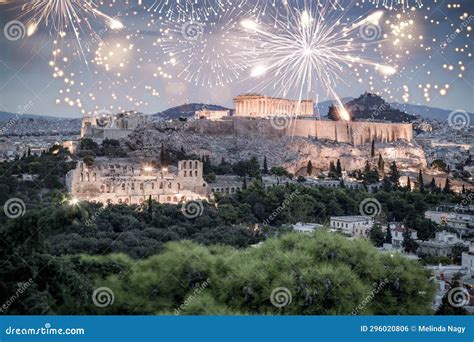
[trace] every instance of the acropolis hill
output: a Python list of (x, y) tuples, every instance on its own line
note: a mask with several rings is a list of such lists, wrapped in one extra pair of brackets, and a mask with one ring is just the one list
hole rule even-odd
[[(162, 143), (167, 149), (178, 150), (182, 147), (188, 153), (198, 155), (209, 155), (216, 163), (223, 159), (234, 162), (256, 156), (263, 162), (264, 155), (268, 158), (269, 165), (286, 167), (290, 172), (297, 173), (305, 168), (310, 159), (315, 168), (324, 171), (328, 169), (330, 161), (340, 159), (344, 170), (363, 169), (370, 157), (371, 139), (375, 140), (377, 157), (380, 152), (385, 161), (396, 161), (402, 170), (418, 170), (427, 166), (423, 150), (411, 141), (411, 125), (358, 122), (337, 122), (300, 119), (290, 124), (283, 129), (275, 128), (271, 120), (263, 119), (234, 118), (220, 121), (201, 120), (186, 122), (169, 122), (153, 123), (137, 130), (129, 136), (127, 145), (134, 150), (131, 154), (137, 157), (158, 158)], [(350, 130), (361, 130), (361, 138), (352, 140)]]

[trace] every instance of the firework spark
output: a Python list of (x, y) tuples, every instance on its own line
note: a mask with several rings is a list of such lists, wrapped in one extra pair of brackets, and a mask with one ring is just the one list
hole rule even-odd
[(286, 7), (287, 15), (277, 14), (269, 16), (273, 25), (265, 25), (264, 20), (244, 19), (240, 24), (248, 34), (250, 53), (258, 57), (252, 60), (253, 66), (250, 74), (252, 78), (262, 79), (259, 88), (271, 88), (285, 98), (290, 93), (297, 93), (298, 99), (314, 98), (315, 92), (323, 90), (327, 96), (334, 98), (339, 108), (339, 114), (343, 120), (350, 120), (350, 115), (345, 109), (335, 89), (337, 84), (342, 81), (342, 76), (348, 73), (353, 66), (371, 66), (384, 76), (389, 76), (395, 73), (396, 69), (392, 66), (377, 63), (367, 58), (362, 57), (370, 45), (377, 44), (377, 37), (381, 32), (375, 32), (375, 39), (372, 31), (380, 30), (379, 22), (384, 12), (378, 11), (353, 23), (343, 22), (343, 16), (328, 14), (327, 7), (314, 6), (310, 1), (303, 6)]
[(212, 16), (229, 8), (236, 7), (241, 7), (246, 0), (239, 0), (235, 1), (229, 0), (155, 0), (152, 5), (147, 7), (147, 11), (158, 13), (172, 20), (181, 19), (190, 17), (194, 20), (201, 21), (206, 21)]
[(237, 35), (240, 31), (239, 21), (244, 12), (237, 7), (231, 7), (224, 11), (211, 12), (205, 20), (195, 20), (191, 14), (188, 18), (165, 22), (162, 29), (163, 35), (161, 45), (168, 59), (167, 65), (179, 69), (178, 76), (191, 83), (201, 86), (223, 86), (232, 82), (239, 78), (242, 72), (248, 66), (240, 52), (245, 48)]
[(77, 43), (78, 50), (87, 62), (84, 50), (81, 43), (82, 36), (88, 34), (96, 37), (90, 19), (98, 19), (103, 21), (110, 30), (119, 30), (123, 28), (123, 24), (118, 20), (110, 16), (99, 10), (99, 7), (94, 0), (34, 0), (26, 2), (20, 1), (20, 7), (21, 13), (17, 19), (24, 22), (27, 28), (28, 36), (34, 35), (40, 25), (44, 25), (48, 27), (51, 35), (56, 35), (58, 40), (65, 38), (68, 32), (72, 32)]
[[(382, 6), (388, 9), (393, 9), (400, 8), (404, 11), (411, 8), (416, 6), (421, 8), (422, 6), (423, 8), (423, 1), (421, 0), (367, 0), (369, 2), (373, 4), (377, 7)], [(364, 4), (365, 0), (362, 1)]]

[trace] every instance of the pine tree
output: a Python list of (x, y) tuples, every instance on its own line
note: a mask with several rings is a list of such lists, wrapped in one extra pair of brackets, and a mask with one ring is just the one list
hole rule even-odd
[(342, 177), (342, 168), (340, 160), (338, 158), (337, 162), (336, 171), (337, 176), (340, 178)]
[(450, 181), (448, 177), (446, 180), (445, 186), (443, 190), (443, 193), (448, 194), (452, 192), (451, 189)]
[(387, 230), (385, 238), (385, 243), (390, 244), (392, 244), (392, 237), (390, 225), (388, 225), (387, 228)]
[(372, 140), (371, 153), (371, 157), (374, 158), (375, 156), (375, 139)]
[(464, 183), (462, 186), (462, 194), (466, 194), (466, 191)]
[(313, 166), (311, 160), (310, 160), (307, 165), (307, 174), (308, 176), (312, 176), (313, 172)]
[(409, 228), (406, 228), (403, 234), (403, 239), (402, 246), (407, 253), (415, 253), (418, 247), (417, 243), (411, 238)]
[(268, 174), (269, 170), (268, 167), (267, 158), (268, 157), (264, 156), (263, 169), (263, 174), (266, 174), (264, 175)]
[(377, 164), (378, 166), (379, 175), (383, 178), (385, 176), (385, 172), (384, 167), (385, 169), (385, 163), (383, 159), (381, 154), (379, 152), (379, 159)]
[(148, 216), (147, 218), (149, 222), (151, 222), (153, 215), (152, 197), (151, 195), (150, 195), (148, 200), (147, 213), (148, 211), (147, 216)]
[(382, 227), (378, 224), (377, 223), (373, 225), (369, 232), (369, 237), (376, 247), (381, 247), (383, 244), (385, 238), (382, 229)]
[(161, 146), (160, 157), (160, 163), (162, 167), (165, 166), (166, 166), (166, 158), (164, 144), (163, 142)]
[(392, 184), (393, 187), (395, 188), (399, 188), (400, 186), (400, 175), (397, 166), (395, 162), (393, 162), (390, 167), (390, 170), (389, 179)]
[(410, 191), (412, 190), (411, 184), (411, 180), (410, 177), (407, 177), (407, 190)]
[(420, 192), (424, 192), (424, 181), (422, 172), (420, 169), (418, 179), (418, 187)]
[(433, 177), (429, 185), (430, 191), (432, 192), (436, 191), (437, 187), (436, 182), (434, 177)]
[(364, 167), (364, 172), (367, 173), (371, 171), (370, 165), (369, 161), (366, 161), (365, 168)]

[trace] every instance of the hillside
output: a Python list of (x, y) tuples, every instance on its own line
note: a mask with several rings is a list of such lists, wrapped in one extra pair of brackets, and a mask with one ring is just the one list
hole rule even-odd
[[(369, 93), (365, 93), (357, 98), (345, 103), (345, 107), (351, 115), (354, 121), (385, 121), (397, 123), (407, 123), (416, 121), (417, 117), (392, 107), (379, 96)], [(330, 107), (328, 117), (333, 120), (339, 120), (339, 116), (336, 107)]]
[(191, 104), (186, 104), (168, 109), (162, 112), (152, 115), (152, 118), (158, 120), (165, 120), (194, 117), (196, 111), (205, 110), (205, 109), (212, 110), (228, 110), (230, 109), (217, 105), (197, 103), (189, 103)]
[[(421, 116), (423, 119), (430, 120), (446, 121), (453, 110), (442, 109), (428, 106), (403, 103), (392, 102), (388, 104), (392, 109), (401, 111), (411, 116)], [(315, 113), (317, 113), (323, 118), (327, 118), (329, 109), (331, 106), (335, 105), (335, 101), (331, 100), (328, 100), (317, 103), (314, 107)], [(340, 100), (344, 103), (352, 103), (358, 99), (348, 97)], [(469, 113), (471, 117), (471, 122), (474, 122), (474, 113)]]

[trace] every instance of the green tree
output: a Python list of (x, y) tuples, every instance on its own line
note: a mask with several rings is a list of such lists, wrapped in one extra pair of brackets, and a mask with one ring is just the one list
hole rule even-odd
[(342, 176), (342, 168), (340, 160), (338, 158), (336, 168), (336, 174), (338, 178), (341, 178)]
[(432, 167), (437, 170), (441, 172), (447, 172), (447, 167), (446, 163), (442, 160), (437, 159), (439, 160), (434, 160), (432, 164)]
[(446, 180), (445, 185), (443, 189), (443, 193), (448, 194), (452, 193), (451, 186), (449, 178), (446, 178)]
[(374, 158), (375, 156), (375, 139), (372, 140), (371, 151), (371, 157)]
[(264, 158), (263, 167), (263, 174), (267, 175), (269, 172), (267, 160), (267, 159), (266, 155)]
[(379, 157), (378, 162), (377, 164), (379, 173), (381, 178), (383, 178), (385, 176), (385, 172), (384, 167), (385, 169), (385, 163), (383, 159), (381, 154), (379, 152)]
[(387, 227), (387, 231), (385, 237), (385, 243), (390, 244), (392, 244), (392, 235), (390, 226), (388, 223)]
[(425, 187), (424, 186), (424, 181), (423, 177), (422, 170), (419, 170), (418, 181), (418, 189), (420, 192), (424, 192)]
[(89, 168), (93, 166), (95, 162), (95, 160), (92, 156), (88, 155), (83, 158), (84, 165), (85, 164), (88, 168), (89, 166)]
[(383, 244), (385, 240), (385, 236), (383, 232), (382, 228), (379, 223), (375, 223), (369, 232), (369, 237), (370, 239), (376, 247), (381, 247)]
[(408, 228), (406, 228), (403, 234), (403, 239), (402, 246), (407, 253), (414, 253), (416, 252), (418, 247), (417, 243), (413, 240), (411, 236), (410, 229)]
[[(442, 299), (442, 302), (435, 315), (459, 316), (460, 315), (468, 315), (467, 310), (463, 306), (459, 306), (455, 303), (453, 303), (453, 298), (463, 295), (469, 298), (469, 294), (465, 288), (466, 293), (462, 293), (460, 289), (464, 289), (459, 279), (454, 279), (452, 284)], [(455, 294), (453, 291), (460, 292)]]
[(390, 164), (390, 168), (389, 179), (395, 189), (398, 189), (400, 186), (400, 175), (397, 166), (395, 162), (392, 162), (391, 166)]
[(410, 177), (408, 175), (407, 180), (407, 185), (406, 187), (408, 191), (411, 191), (412, 190), (411, 181)]
[(313, 172), (313, 166), (311, 160), (309, 162), (308, 160), (307, 169), (306, 171), (308, 176), (312, 176)]

